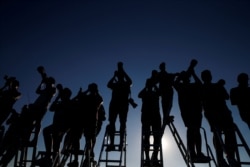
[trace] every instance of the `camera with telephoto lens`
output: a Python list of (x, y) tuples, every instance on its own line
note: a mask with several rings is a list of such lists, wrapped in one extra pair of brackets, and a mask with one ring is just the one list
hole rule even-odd
[(129, 104), (131, 104), (133, 108), (136, 108), (138, 106), (134, 101), (134, 99), (130, 98), (129, 99)]
[(47, 77), (47, 73), (46, 75), (45, 68), (42, 66), (38, 66), (37, 69), (38, 72), (41, 76), (44, 81)]

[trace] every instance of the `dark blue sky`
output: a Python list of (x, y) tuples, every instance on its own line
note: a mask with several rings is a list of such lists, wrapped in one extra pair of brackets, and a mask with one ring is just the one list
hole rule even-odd
[[(137, 109), (130, 109), (128, 120), (128, 166), (139, 166), (140, 160), (140, 100), (136, 96), (144, 86), (146, 78), (149, 77), (152, 69), (158, 69), (160, 62), (165, 62), (168, 72), (179, 72), (187, 68), (191, 59), (196, 58), (199, 62), (196, 69), (198, 76), (203, 69), (211, 69), (215, 81), (221, 78), (225, 79), (227, 90), (237, 85), (236, 78), (241, 71), (250, 74), (249, 60), (250, 56), (250, 1), (246, 0), (157, 0), (153, 1), (145, 0), (139, 0), (77, 1), (39, 1), (26, 0), (22, 1), (10, 0), (2, 0), (0, 8), (1, 21), (0, 30), (0, 53), (1, 57), (0, 68), (0, 77), (5, 75), (14, 76), (20, 81), (20, 91), (24, 94), (14, 107), (19, 111), (22, 105), (33, 101), (36, 97), (35, 90), (40, 81), (40, 77), (35, 69), (39, 65), (43, 65), (49, 75), (55, 77), (56, 81), (72, 89), (74, 96), (80, 87), (86, 88), (89, 83), (96, 82), (103, 97), (107, 114), (111, 91), (105, 86), (112, 76), (118, 61), (123, 61), (125, 69), (133, 80), (132, 94), (139, 105)], [(166, 131), (165, 139), (169, 143), (164, 152), (164, 164), (173, 167), (178, 167), (184, 164), (169, 131)], [(172, 113), (176, 118), (175, 123), (185, 139), (185, 129), (179, 115), (178, 105), (175, 100)], [(233, 113), (235, 120), (243, 131), (246, 131), (248, 142), (250, 138), (249, 131), (239, 118), (237, 109), (228, 103)], [(44, 126), (50, 124), (52, 115), (48, 113), (44, 121)], [(41, 149), (43, 150), (43, 139), (41, 138)], [(96, 153), (98, 156), (99, 150), (97, 145)], [(207, 127), (206, 119), (203, 124)], [(5, 82), (2, 78), (1, 85)], [(206, 133), (210, 133), (208, 127)]]

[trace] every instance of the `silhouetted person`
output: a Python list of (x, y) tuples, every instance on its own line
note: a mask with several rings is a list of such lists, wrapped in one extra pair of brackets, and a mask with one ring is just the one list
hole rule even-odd
[(9, 163), (17, 153), (20, 148), (21, 150), (23, 146), (24, 147), (29, 143), (30, 135), (35, 124), (34, 125), (33, 115), (30, 110), (29, 110), (27, 105), (24, 105), (20, 114), (13, 112), (12, 113), (10, 117), (6, 122), (7, 125), (9, 125), (8, 129), (5, 134), (0, 148), (0, 153), (2, 157), (0, 161), (0, 166), (3, 167), (7, 167)]
[[(159, 149), (161, 142), (161, 118), (160, 111), (159, 98), (160, 94), (159, 89), (153, 79), (152, 80), (151, 78), (146, 80), (146, 84), (144, 88), (139, 92), (138, 97), (141, 98), (142, 102), (141, 114), (142, 132), (143, 130), (144, 149), (146, 164), (144, 164), (145, 166), (158, 165), (159, 165), (158, 159), (158, 155)], [(153, 151), (151, 159), (150, 158), (150, 138), (151, 132), (152, 132), (154, 140), (153, 142), (154, 146), (153, 147), (154, 151)]]
[(70, 150), (70, 152), (74, 155), (74, 160), (66, 165), (70, 167), (78, 166), (78, 155), (80, 151), (80, 141), (83, 134), (84, 128), (84, 124), (86, 112), (85, 109), (86, 97), (86, 93), (82, 91), (82, 88), (80, 88), (77, 95), (72, 99), (74, 106), (71, 113), (70, 120), (72, 120), (70, 124), (70, 128), (68, 132), (66, 134), (63, 145), (62, 154), (68, 154)]
[(52, 112), (54, 112), (53, 120), (52, 124), (48, 126), (43, 129), (44, 144), (45, 144), (46, 153), (44, 158), (38, 160), (37, 162), (41, 164), (52, 165), (52, 160), (58, 160), (59, 156), (60, 149), (60, 145), (64, 135), (69, 129), (70, 127), (70, 122), (73, 120), (70, 120), (70, 116), (73, 109), (73, 103), (71, 99), (70, 98), (72, 93), (70, 89), (68, 88), (63, 88), (61, 84), (57, 85), (58, 94), (56, 98), (51, 105), (49, 109)]
[(86, 115), (84, 123), (84, 134), (86, 146), (86, 152), (84, 164), (87, 167), (88, 167), (89, 163), (94, 160), (94, 147), (96, 140), (97, 126), (99, 115), (98, 117), (99, 111), (99, 110), (103, 102), (103, 98), (102, 97), (99, 93), (98, 87), (96, 83), (91, 83), (93, 84), (89, 84), (88, 89), (86, 93), (86, 105), (85, 107)]
[[(209, 162), (210, 158), (206, 156), (202, 153), (202, 141), (200, 131), (201, 126), (202, 122), (202, 106), (201, 95), (202, 83), (195, 73), (194, 68), (194, 67), (197, 63), (197, 61), (196, 60), (192, 60), (190, 64), (190, 66), (187, 71), (182, 71), (176, 79), (174, 85), (175, 88), (178, 94), (178, 100), (181, 116), (185, 126), (187, 127), (187, 143), (188, 149), (190, 156), (192, 162)], [(191, 82), (191, 76), (194, 80), (194, 82)]]
[(124, 139), (126, 127), (127, 117), (129, 106), (130, 87), (132, 86), (132, 81), (130, 77), (128, 75), (123, 68), (123, 64), (122, 62), (118, 62), (118, 70), (114, 72), (114, 76), (110, 79), (107, 85), (107, 87), (111, 89), (112, 91), (112, 95), (111, 100), (109, 106), (109, 121), (108, 130), (110, 138), (110, 144), (107, 148), (107, 152), (115, 149), (114, 142), (114, 134), (116, 129), (115, 125), (117, 117), (119, 116), (120, 126), (120, 144), (119, 148), (121, 151), (124, 145)]
[(248, 83), (249, 79), (249, 78), (248, 74), (244, 73), (240, 73), (237, 78), (238, 84), (238, 86), (231, 89), (230, 92), (230, 97), (231, 103), (232, 105), (236, 105), (237, 107), (241, 118), (248, 126), (250, 129), (250, 88)]
[[(202, 93), (202, 99), (204, 114), (210, 126), (213, 133), (213, 138), (215, 150), (216, 152), (217, 160), (219, 167), (229, 167), (225, 160), (223, 154), (224, 150), (227, 157), (227, 160), (231, 167), (239, 167), (239, 163), (235, 159), (235, 152), (237, 148), (236, 138), (234, 128), (235, 127), (231, 113), (226, 104), (226, 100), (229, 100), (229, 95), (224, 87), (225, 81), (220, 79), (217, 83), (212, 83), (212, 75), (209, 70), (205, 70), (200, 74), (203, 82)], [(218, 137), (224, 132), (224, 142), (225, 146), (223, 151), (223, 146), (220, 142)]]
[[(77, 125), (81, 128), (76, 127), (76, 131), (72, 134), (76, 133), (78, 137), (78, 141), (76, 136), (73, 142), (73, 147), (75, 151), (79, 150), (79, 134), (83, 134), (85, 138), (85, 157), (83, 165), (84, 167), (88, 167), (90, 162), (94, 160), (94, 147), (96, 140), (98, 120), (99, 116), (98, 117), (100, 107), (102, 106), (103, 100), (102, 96), (99, 93), (98, 87), (96, 83), (92, 83), (88, 85), (88, 89), (87, 90), (83, 92), (79, 92), (76, 98), (77, 99), (79, 104), (79, 108), (83, 114), (81, 122), (81, 126), (80, 124)], [(74, 155), (75, 159), (67, 166), (76, 166), (78, 163), (77, 154)]]
[(29, 106), (31, 111), (35, 112), (35, 119), (37, 122), (37, 124), (40, 124), (42, 120), (48, 109), (50, 102), (52, 98), (55, 94), (56, 93), (55, 80), (53, 77), (48, 77), (45, 71), (44, 67), (40, 66), (37, 69), (40, 74), (42, 78), (41, 82), (37, 88), (35, 93), (39, 95), (35, 101)]
[(166, 66), (164, 62), (162, 62), (159, 67), (160, 71), (158, 73), (158, 77), (160, 93), (162, 110), (163, 114), (163, 124), (165, 125), (167, 124), (173, 119), (172, 116), (170, 118), (170, 113), (172, 108), (173, 102), (174, 91), (173, 86), (175, 78), (178, 75), (176, 74), (167, 72), (166, 70)]
[(18, 89), (19, 87), (19, 82), (15, 77), (11, 77), (5, 76), (4, 78), (6, 82), (5, 81), (5, 85), (1, 88), (0, 89), (0, 126), (3, 126), (3, 124), (9, 116), (11, 112), (15, 112), (13, 106), (17, 100), (21, 97), (21, 94)]

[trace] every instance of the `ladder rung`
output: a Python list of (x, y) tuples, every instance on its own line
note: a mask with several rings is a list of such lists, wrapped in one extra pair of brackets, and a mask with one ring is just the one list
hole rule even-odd
[(106, 162), (117, 163), (121, 163), (121, 161), (119, 160), (109, 160), (101, 159), (100, 162)]

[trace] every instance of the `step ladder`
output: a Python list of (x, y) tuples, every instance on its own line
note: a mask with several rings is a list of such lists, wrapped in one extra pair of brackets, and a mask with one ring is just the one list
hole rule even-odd
[[(54, 161), (52, 167), (56, 167), (58, 166), (62, 167), (67, 166), (66, 162), (67, 163), (73, 162), (73, 156), (75, 156), (75, 154), (78, 154), (77, 155), (82, 157), (80, 161), (80, 167), (84, 166), (83, 165), (85, 154), (85, 150), (80, 150), (76, 153), (76, 152), (72, 150), (65, 150), (65, 153), (61, 155), (63, 156), (59, 157), (59, 160), (58, 164), (55, 162)], [(94, 166), (92, 165), (88, 166), (90, 167)], [(58, 153), (57, 157), (57, 159), (59, 155), (60, 156)]]
[[(147, 146), (148, 148), (150, 158), (151, 157), (153, 153), (155, 150), (154, 151), (154, 146), (155, 146), (153, 142), (155, 142), (151, 139), (153, 139), (153, 136), (154, 132), (153, 131), (147, 132), (146, 132), (142, 129), (141, 140), (141, 165), (139, 166), (144, 167), (148, 167), (148, 165), (153, 166), (154, 163), (156, 163), (158, 164), (157, 167), (163, 167), (163, 156), (162, 145), (161, 141), (159, 146), (158, 153), (158, 157), (156, 161), (152, 160), (147, 160), (145, 156), (145, 150)], [(146, 133), (148, 133), (149, 135), (149, 145), (147, 145), (144, 141), (146, 140), (144, 140)], [(161, 131), (157, 132), (154, 133), (159, 133), (161, 136)]]
[[(195, 167), (195, 164), (198, 164), (198, 162), (192, 162), (190, 156), (189, 152), (182, 140), (175, 126), (174, 127), (173, 119), (170, 119), (168, 123), (167, 121), (167, 124), (164, 124), (162, 130), (162, 135), (163, 135), (165, 128), (168, 125), (169, 128), (179, 149), (180, 152), (187, 166), (188, 167)], [(208, 163), (206, 162), (207, 163), (209, 167), (211, 167), (211, 161), (214, 163), (214, 166), (217, 167), (217, 164), (215, 160), (214, 156), (210, 147), (208, 144), (206, 135), (205, 130), (204, 128), (200, 128), (202, 129), (204, 133), (205, 143), (207, 154), (211, 159)], [(200, 164), (205, 164), (204, 162), (202, 163), (200, 161)]]
[[(57, 154), (57, 157), (54, 159), (58, 161), (58, 162), (53, 162), (53, 166), (51, 167), (56, 167), (58, 166), (63, 167), (67, 165), (66, 163), (69, 163), (74, 161), (73, 158), (74, 156), (78, 156), (78, 160), (80, 155), (80, 158), (81, 156), (80, 163), (78, 162), (80, 166), (81, 167), (86, 167), (86, 165), (84, 165), (84, 163), (86, 156), (86, 151), (87, 149), (86, 142), (83, 150), (81, 149), (76, 152), (77, 151), (73, 150), (71, 143), (72, 145), (72, 143), (66, 139), (64, 139), (64, 147), (62, 152)], [(96, 167), (97, 162), (93, 159), (89, 159), (88, 167)], [(90, 157), (90, 153), (89, 151), (88, 153), (89, 155), (86, 157)], [(67, 135), (64, 137), (67, 138)], [(58, 160), (59, 158), (59, 161)]]
[(22, 146), (21, 147), (16, 154), (14, 158), (14, 167), (25, 167), (29, 165), (30, 167), (34, 167), (33, 163), (35, 159), (37, 150), (37, 145), (38, 137), (40, 129), (40, 127), (37, 127), (35, 126), (31, 133), (29, 141)]
[[(240, 163), (240, 166), (250, 166), (250, 149), (245, 140), (237, 125), (235, 123), (234, 125), (234, 129), (236, 140), (236, 145), (237, 147), (235, 155), (236, 160)], [(225, 147), (225, 145), (222, 139), (223, 132), (216, 131), (216, 134), (222, 146), (224, 151), (226, 150)], [(245, 153), (245, 157), (241, 156), (241, 155)]]
[[(237, 157), (238, 163), (239, 161), (241, 165), (246, 165), (250, 166), (250, 149), (245, 140), (237, 125), (235, 123), (235, 130), (237, 142), (236, 159)], [(242, 157), (241, 159), (240, 153), (241, 151), (241, 154), (244, 150), (247, 155), (246, 157), (247, 157), (248, 155), (248, 159), (247, 160), (249, 161), (245, 161), (244, 162)], [(245, 157), (244, 161), (245, 160), (247, 159)]]
[(111, 151), (106, 151), (106, 150), (110, 143), (110, 137), (108, 131), (108, 126), (110, 125), (107, 125), (103, 140), (99, 157), (97, 164), (97, 167), (126, 167), (126, 145), (127, 145), (126, 141), (126, 137), (127, 135), (125, 130), (124, 138), (124, 142), (123, 149), (119, 150), (120, 142), (119, 144), (120, 138), (120, 131), (115, 131), (114, 136), (114, 143), (115, 149)]

